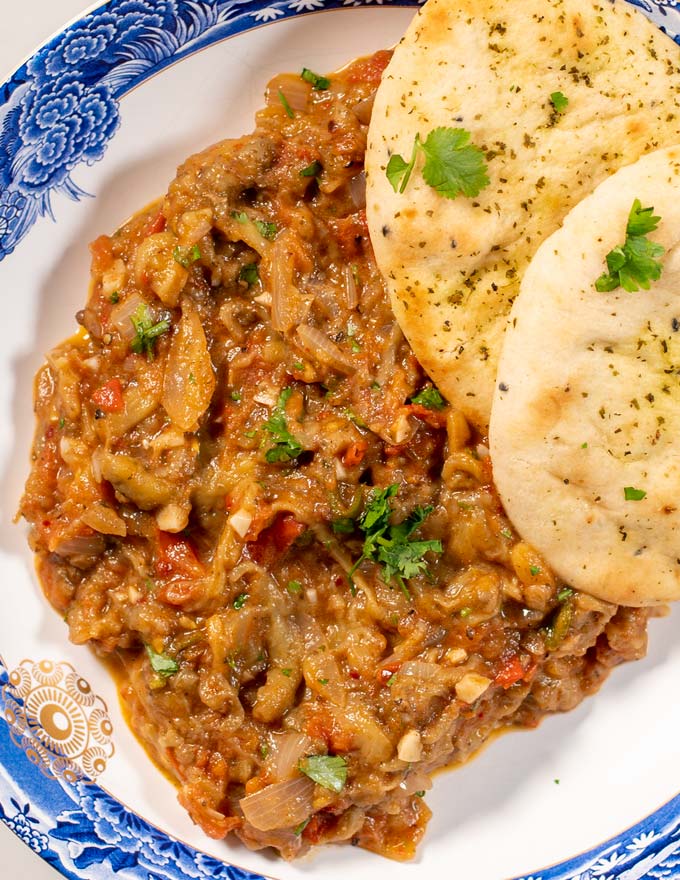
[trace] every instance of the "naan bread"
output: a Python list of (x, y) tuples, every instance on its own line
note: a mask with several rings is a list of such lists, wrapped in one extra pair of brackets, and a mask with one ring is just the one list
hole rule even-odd
[[(491, 419), (491, 452), (495, 482), (507, 512), (515, 527), (568, 583), (599, 598), (626, 605), (652, 604), (680, 598), (680, 146), (649, 154), (609, 178), (569, 213), (562, 227), (542, 244), (524, 275), (503, 346)], [(606, 269), (605, 254), (625, 241), (628, 216), (635, 197), (661, 217), (660, 225), (647, 238), (666, 247), (661, 278), (649, 290), (597, 292), (594, 283)]]
[[(680, 54), (677, 46), (626, 2), (590, 2), (586, 0), (428, 0), (399, 44), (378, 88), (369, 134), (367, 158), (367, 217), (378, 264), (389, 286), (394, 311), (417, 357), (448, 399), (484, 431), (488, 424), (499, 353), (510, 307), (528, 263), (541, 242), (558, 227), (569, 210), (609, 175), (654, 149), (680, 142)], [(438, 125), (464, 128), (487, 154), (491, 184), (476, 198), (444, 199), (422, 180), (422, 156), (403, 195), (394, 192), (384, 172), (391, 153), (398, 153), (408, 161), (417, 132), (423, 138)], [(565, 113), (556, 113), (549, 96), (559, 90), (569, 99)]]

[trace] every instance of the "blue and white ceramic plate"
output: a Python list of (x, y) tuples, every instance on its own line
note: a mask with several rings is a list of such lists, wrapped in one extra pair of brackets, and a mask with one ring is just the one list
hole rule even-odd
[[(250, 131), (265, 83), (274, 73), (303, 66), (328, 71), (357, 56), (396, 43), (414, 12), (412, 0), (108, 0), (76, 21), (44, 45), (0, 87), (0, 494), (2, 525), (0, 532), (0, 820), (67, 877), (82, 880), (167, 880), (274, 877), (286, 880), (322, 875), (327, 880), (459, 877), (468, 880), (627, 880), (680, 877), (680, 645), (674, 637), (678, 616), (651, 622), (648, 659), (615, 672), (600, 694), (570, 714), (547, 720), (536, 732), (505, 734), (463, 769), (439, 776), (427, 800), (435, 814), (415, 863), (398, 865), (351, 847), (329, 848), (293, 865), (203, 836), (178, 806), (172, 785), (155, 769), (125, 725), (111, 678), (86, 648), (69, 645), (64, 625), (41, 598), (22, 526), (11, 523), (25, 479), (33, 425), (31, 380), (45, 352), (74, 329), (73, 313), (84, 303), (88, 280), (88, 243), (164, 191), (180, 160), (211, 142)], [(680, 33), (680, 13), (675, 2), (634, 1), (673, 37)]]

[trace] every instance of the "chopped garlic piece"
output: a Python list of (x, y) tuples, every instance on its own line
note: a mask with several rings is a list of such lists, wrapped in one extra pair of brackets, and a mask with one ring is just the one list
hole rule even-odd
[(232, 529), (242, 538), (244, 538), (249, 529), (253, 519), (252, 514), (242, 508), (241, 508), (228, 518), (228, 522)]
[(422, 756), (422, 745), (420, 733), (414, 729), (411, 729), (401, 737), (397, 749), (399, 759), (408, 763), (413, 763), (419, 761)]
[(457, 698), (466, 703), (472, 703), (478, 699), (488, 688), (491, 684), (491, 679), (476, 673), (467, 673), (455, 686)]

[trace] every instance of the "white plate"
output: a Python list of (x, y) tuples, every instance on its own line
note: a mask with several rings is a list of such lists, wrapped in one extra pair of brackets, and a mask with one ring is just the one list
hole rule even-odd
[[(392, 863), (351, 847), (329, 847), (293, 865), (203, 836), (177, 804), (173, 787), (152, 765), (124, 723), (112, 680), (88, 651), (68, 644), (64, 624), (46, 605), (38, 588), (23, 526), (11, 523), (28, 469), (27, 456), (33, 430), (32, 379), (45, 351), (74, 330), (73, 314), (84, 304), (88, 280), (88, 242), (164, 191), (180, 161), (207, 143), (249, 131), (266, 82), (275, 73), (302, 67), (329, 71), (356, 56), (397, 42), (414, 11), (391, 4), (363, 6), (361, 0), (210, 0), (110, 0), (65, 29), (0, 88), (0, 244), (10, 254), (0, 264), (0, 289), (5, 305), (0, 330), (0, 446), (1, 490), (0, 573), (4, 589), (0, 630), (0, 708), (7, 723), (0, 723), (0, 819), (66, 876), (86, 880), (274, 877), (293, 880), (319, 874), (328, 880), (344, 880), (350, 874), (379, 880), (456, 875), (467, 880), (498, 880), (517, 875), (536, 880), (606, 880), (680, 876), (679, 728), (677, 616), (651, 623), (648, 658), (615, 671), (599, 695), (570, 714), (546, 720), (537, 731), (504, 735), (462, 770), (439, 775), (428, 802), (435, 813), (416, 860), (409, 864)], [(680, 32), (680, 16), (674, 4), (638, 2), (671, 32)], [(82, 765), (90, 778), (73, 776)], [(112, 734), (101, 715), (106, 707)]]

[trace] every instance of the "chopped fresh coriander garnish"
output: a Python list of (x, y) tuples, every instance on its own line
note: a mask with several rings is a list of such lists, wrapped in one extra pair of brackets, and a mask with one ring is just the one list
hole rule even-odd
[(292, 673), (292, 669), (290, 668), (283, 668), (282, 667), (281, 672), (285, 677), (290, 677)]
[(239, 211), (233, 210), (231, 213), (232, 218), (238, 222), (243, 224), (247, 223), (249, 219), (247, 213), (244, 211)]
[(541, 573), (541, 567), (536, 565), (530, 565), (530, 572), (532, 576), (535, 576)]
[(315, 73), (305, 67), (300, 74), (301, 78), (312, 85), (313, 89), (318, 90), (327, 90), (330, 85), (330, 80), (329, 78)]
[(424, 797), (426, 792), (423, 790), (419, 790), (413, 793), (417, 797), (422, 798)]
[(173, 259), (182, 266), (186, 268), (201, 258), (201, 252), (197, 244), (195, 244), (190, 248), (176, 246), (173, 250)]
[(588, 448), (588, 444), (587, 442), (583, 442), (581, 445), (581, 448), (584, 449)]
[(359, 416), (354, 413), (351, 409), (347, 408), (344, 411), (344, 413), (348, 419), (354, 423), (358, 427), (363, 429), (367, 429), (368, 427), (364, 420)]
[(249, 594), (245, 593), (241, 593), (234, 601), (233, 606), (235, 610), (240, 610), (244, 605), (249, 598)]
[(58, 424), (59, 429), (63, 429), (65, 425), (65, 419), (64, 417), (60, 417)]
[(349, 517), (341, 517), (331, 522), (331, 527), (334, 533), (339, 534), (350, 534), (354, 532), (355, 528), (355, 521)]
[(362, 554), (349, 572), (350, 582), (354, 572), (365, 559), (382, 566), (382, 574), (386, 584), (394, 579), (406, 597), (411, 598), (405, 581), (427, 571), (424, 556), (429, 550), (439, 554), (444, 551), (440, 540), (410, 540), (411, 536), (422, 524), (432, 511), (432, 507), (417, 507), (404, 521), (397, 525), (390, 524), (391, 510), (390, 499), (396, 495), (399, 488), (398, 484), (393, 484), (382, 490), (374, 489), (370, 499), (358, 523), (358, 527), (364, 533), (364, 544)]
[(257, 229), (263, 237), (269, 240), (273, 240), (277, 233), (277, 227), (276, 223), (269, 221), (255, 220), (254, 222)]
[(153, 671), (164, 678), (168, 678), (179, 671), (179, 665), (174, 659), (165, 654), (156, 652), (148, 643), (145, 647)]
[(361, 346), (359, 342), (355, 339), (352, 338), (350, 341), (350, 347), (353, 353), (357, 353), (361, 351)]
[(292, 393), (292, 388), (286, 388), (281, 391), (277, 404), (270, 417), (264, 425), (264, 429), (271, 435), (273, 444), (265, 454), (266, 461), (270, 463), (285, 462), (294, 460), (302, 453), (303, 449), (301, 445), (293, 435), (288, 431), (285, 413), (285, 406)]
[(318, 160), (314, 160), (314, 161), (304, 168), (300, 170), (299, 174), (303, 177), (315, 177), (319, 175), (322, 170), (322, 166)]
[(464, 619), (468, 617), (469, 617), (472, 612), (471, 608), (467, 607), (465, 607), (460, 610), (459, 615), (460, 617)]
[(151, 312), (146, 304), (140, 304), (130, 319), (136, 332), (130, 344), (131, 350), (138, 354), (146, 354), (148, 361), (153, 360), (154, 354), (155, 340), (160, 336), (168, 332), (171, 323), (166, 319), (154, 323)]
[(553, 781), (555, 782), (553, 783), (559, 785), (560, 783), (560, 779), (556, 778)]
[(559, 602), (564, 602), (573, 595), (573, 590), (568, 587), (564, 587), (557, 593), (557, 598)]
[(445, 402), (438, 390), (433, 386), (427, 386), (411, 398), (411, 403), (417, 404), (433, 410), (440, 410), (444, 408)]
[(643, 500), (646, 496), (646, 491), (629, 486), (624, 488), (624, 497), (626, 501), (638, 501)]
[(295, 594), (302, 592), (302, 584), (298, 581), (292, 580), (288, 582), (287, 589), (290, 593)]
[(115, 291), (110, 295), (109, 299), (110, 303), (114, 304), (118, 303), (120, 298), (119, 291)]
[(242, 396), (240, 391), (234, 390), (233, 390), (230, 395), (231, 399), (236, 402), (240, 402)]
[(260, 754), (263, 759), (266, 759), (269, 753), (269, 748), (268, 744), (264, 742), (260, 744)]
[(298, 371), (302, 371), (304, 368), (304, 364), (301, 362), (294, 362), (292, 365), (295, 370)]
[(512, 533), (509, 528), (504, 528), (500, 530), (500, 534), (504, 537), (508, 539), (512, 539)]
[(283, 91), (279, 87), (278, 92), (278, 96), (281, 103), (288, 117), (291, 119), (296, 118), (293, 110)]
[(557, 91), (550, 94), (550, 101), (554, 109), (558, 113), (563, 113), (566, 109), (569, 103), (569, 99), (560, 91)]
[(477, 196), (481, 190), (489, 184), (486, 161), (482, 150), (470, 142), (470, 133), (464, 129), (445, 127), (439, 127), (430, 132), (424, 142), (420, 140), (420, 136), (416, 135), (410, 160), (406, 162), (402, 156), (395, 154), (391, 156), (386, 169), (386, 174), (395, 192), (404, 192), (414, 169), (419, 152), (423, 153), (426, 158), (421, 171), (425, 182), (446, 198), (453, 199), (460, 194), (470, 197)]
[(641, 289), (649, 290), (651, 281), (659, 280), (662, 270), (662, 263), (657, 259), (664, 254), (665, 250), (663, 246), (647, 239), (647, 233), (655, 231), (661, 218), (653, 215), (654, 207), (642, 208), (640, 199), (635, 199), (630, 211), (626, 229), (626, 236), (624, 244), (616, 247), (607, 254), (606, 259), (608, 272), (601, 275), (595, 282), (595, 289), (600, 292), (609, 292), (621, 286), (628, 292), (635, 292)]
[(393, 673), (385, 682), (385, 686), (390, 687), (392, 686), (396, 678), (397, 674), (398, 673)]
[(299, 837), (310, 822), (311, 817), (308, 817), (300, 823), (294, 828), (293, 832), (296, 837)]
[(323, 787), (338, 794), (344, 787), (347, 777), (347, 762), (342, 756), (314, 755), (301, 760), (298, 765), (301, 772)]
[(381, 386), (376, 380), (375, 382), (371, 383), (370, 388), (372, 391), (376, 391), (380, 390)]
[(251, 263), (243, 266), (239, 273), (239, 280), (246, 282), (250, 286), (254, 285), (258, 281), (259, 277), (258, 265), (255, 263)]
[(329, 679), (327, 678), (318, 678), (317, 680), (319, 684), (321, 684), (323, 686), (327, 685), (329, 683)]
[(196, 384), (196, 380), (194, 375), (193, 372), (190, 372), (188, 379), (189, 383), (192, 384)]

